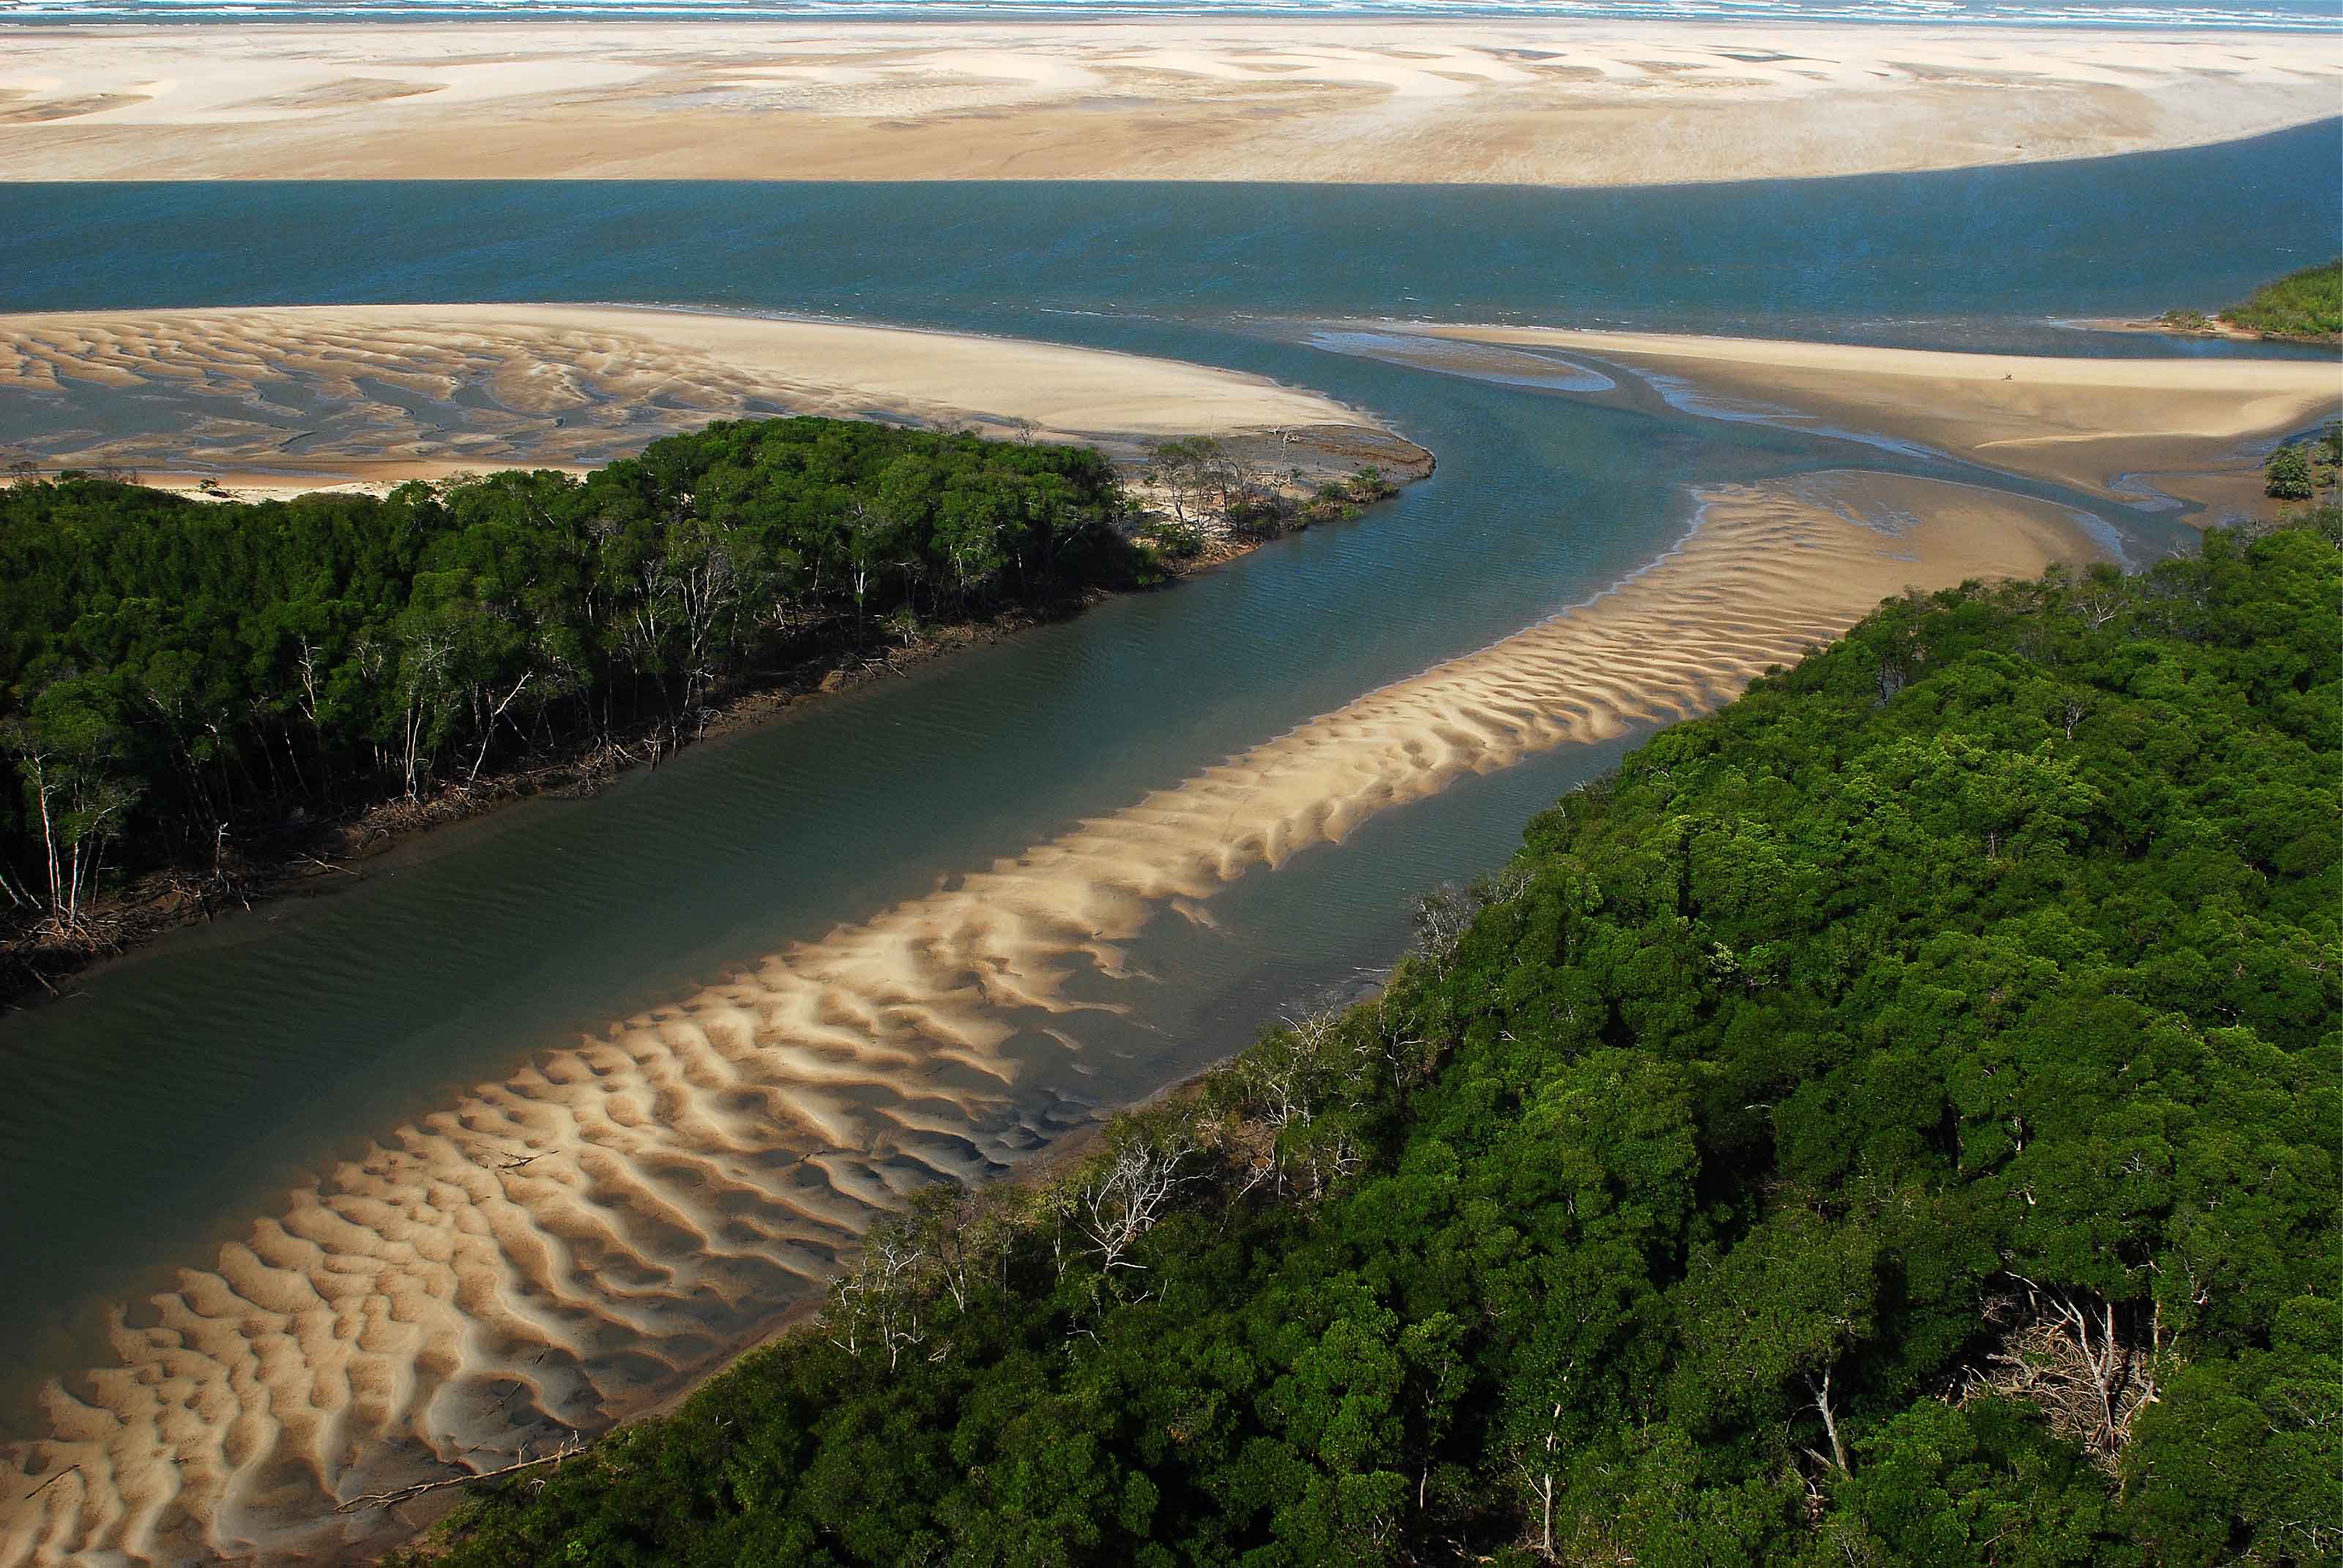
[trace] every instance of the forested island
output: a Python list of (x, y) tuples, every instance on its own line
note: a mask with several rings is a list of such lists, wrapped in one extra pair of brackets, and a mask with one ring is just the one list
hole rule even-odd
[(934, 648), (941, 636), (1061, 614), (1101, 592), (1157, 583), (1192, 561), (1388, 497), (1395, 487), (1373, 468), (1312, 484), (1272, 474), (1211, 438), (1161, 444), (1135, 490), (1098, 450), (813, 417), (720, 423), (580, 477), (549, 469), (401, 486), (386, 497), (324, 493), (262, 503), (188, 498), (91, 473), (22, 474), (0, 492), (0, 748), (18, 788), (0, 793), (0, 906), (6, 910), (7, 992), (192, 914), (247, 901), (288, 870), (349, 847), (336, 830), (360, 815), (372, 839), (552, 781), (575, 786), (685, 743), (741, 693), (801, 690)]
[(2210, 334), (2227, 328), (2237, 336), (2328, 342), (2343, 337), (2343, 257), (2334, 261), (2301, 269), (2258, 288), (2242, 303), (2222, 309), (2210, 317), (2197, 310), (2177, 309), (2167, 312), (2158, 324), (2166, 329)]
[(1534, 820), (1503, 871), (1421, 904), (1418, 942), (1376, 1001), (1281, 1026), (1171, 1104), (1118, 1120), (1097, 1150), (1046, 1182), (930, 1191), (876, 1232), (816, 1323), (744, 1360), (679, 1408), (485, 1483), (415, 1563), (1634, 1563), (1644, 1564), (2312, 1564), (2343, 1550), (2343, 1322), (2336, 1297), (2338, 958), (2341, 512), (2328, 506), (2128, 577), (2108, 568), (1892, 601), (1842, 639), (1706, 718), (1674, 727)]

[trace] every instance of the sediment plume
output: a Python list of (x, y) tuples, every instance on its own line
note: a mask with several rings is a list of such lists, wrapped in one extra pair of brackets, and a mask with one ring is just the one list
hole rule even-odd
[(1484, 648), (1372, 692), (1147, 798), (855, 924), (772, 955), (742, 974), (475, 1087), (318, 1178), (171, 1291), (111, 1319), (115, 1362), (48, 1386), (45, 1434), (6, 1448), (12, 1488), (0, 1502), (0, 1564), (325, 1559), (384, 1544), (415, 1522), (337, 1503), (423, 1479), (495, 1468), (672, 1394), (820, 1287), (872, 1219), (917, 1185), (1006, 1171), (1093, 1109), (1021, 1087), (1034, 1064), (1080, 1050), (1092, 1009), (1126, 1007), (1127, 948), (1166, 905), (1192, 920), (1233, 879), (1343, 837), (1369, 817), (1555, 747), (1602, 739), (1703, 711), (1852, 623), (1885, 595), (2090, 557), (2071, 514), (2045, 503), (1940, 482), (1835, 472), (1704, 493), (1695, 523), (1674, 550), (1600, 596)]

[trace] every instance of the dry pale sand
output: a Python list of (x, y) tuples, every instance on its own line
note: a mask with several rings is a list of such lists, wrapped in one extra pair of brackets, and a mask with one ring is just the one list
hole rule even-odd
[(2144, 474), (2190, 475), (2234, 467), (2241, 444), (2304, 427), (2343, 411), (2343, 360), (2215, 358), (2093, 359), (1913, 350), (1756, 339), (1528, 327), (1379, 323), (1323, 335), (1327, 347), (1424, 365), (1446, 345), (1501, 359), (1455, 358), (1439, 367), (1461, 374), (1519, 380), (1539, 364), (1554, 391), (1606, 393), (1604, 367), (1638, 371), (1676, 407), (1746, 418), (1755, 413), (1803, 428), (1855, 431), (1920, 446), (2001, 469), (2129, 499)]
[(770, 956), (739, 976), (469, 1091), (292, 1194), (287, 1205), (132, 1319), (113, 1318), (114, 1362), (45, 1392), (51, 1435), (5, 1453), (16, 1484), (0, 1496), (0, 1564), (178, 1561), (191, 1553), (330, 1557), (379, 1543), (413, 1523), (375, 1512), (337, 1516), (333, 1502), (467, 1465), (479, 1469), (657, 1401), (721, 1362), (726, 1348), (816, 1293), (872, 1217), (921, 1181), (970, 1180), (1018, 1164), (1062, 1122), (1021, 1081), (1033, 1064), (1079, 1051), (1096, 1009), (1119, 1009), (1126, 945), (1167, 905), (1209, 924), (1202, 902), (1249, 870), (1344, 836), (1369, 817), (1535, 753), (1704, 711), (1899, 591), (2088, 558), (2092, 548), (2060, 508), (1990, 490), (1874, 474), (1831, 473), (1708, 492), (1677, 548), (1600, 597), (1481, 650), (1378, 690), (1133, 803), (852, 926)]
[(182, 475), (216, 470), (255, 493), (318, 487), (302, 478), (381, 482), (507, 466), (583, 467), (635, 451), (652, 438), (732, 417), (795, 413), (864, 417), (1096, 442), (1117, 451), (1161, 437), (1286, 429), (1373, 428), (1373, 419), (1320, 395), (1237, 372), (1176, 361), (1012, 339), (819, 322), (608, 307), (468, 306), (299, 307), (0, 316), (0, 457), (51, 467), (110, 465)]
[(0, 78), (0, 179), (423, 177), (1075, 178), (1624, 185), (1953, 167), (2117, 153), (2237, 138), (2336, 115), (2343, 85), (2343, 41), (2330, 33), (2282, 35), (1646, 22), (1258, 21), (1009, 24), (557, 24), (11, 29)]

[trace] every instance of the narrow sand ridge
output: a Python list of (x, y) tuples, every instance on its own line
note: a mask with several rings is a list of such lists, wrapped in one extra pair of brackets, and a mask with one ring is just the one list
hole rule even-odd
[(1373, 427), (1373, 420), (1324, 397), (1246, 374), (1166, 359), (974, 335), (621, 307), (436, 305), (0, 315), (0, 451), (51, 467), (65, 464), (393, 479), (508, 466), (588, 467), (719, 417), (789, 413), (869, 417), (1121, 445), (1152, 437), (1283, 427)]
[(1643, 21), (1292, 20), (1123, 22), (454, 24), (11, 29), (0, 79), (0, 179), (523, 178), (1149, 179), (1634, 185), (1942, 168), (2116, 154), (2243, 137), (2336, 115), (2343, 45), (2330, 29), (2291, 35)]
[[(1473, 354), (1502, 354), (1503, 372), (1525, 353), (1548, 352), (1547, 386), (1563, 392), (1602, 392), (1607, 387), (1570, 385), (1568, 373), (1614, 362), (1643, 373), (1671, 404), (1684, 411), (1741, 419), (1759, 415), (1792, 427), (1865, 432), (2111, 497), (2134, 498), (2124, 477), (2146, 471), (2203, 472), (2233, 464), (2242, 444), (2343, 414), (2343, 356), (2331, 360), (2219, 358), (2093, 359), (1888, 348), (1805, 342), (1518, 327), (1380, 323), (1320, 334), (1322, 347), (1487, 378), (1514, 379)], [(1435, 356), (1443, 344), (1469, 356), (1442, 364)]]
[(5, 1449), (12, 1485), (0, 1498), (0, 1564), (179, 1561), (191, 1554), (310, 1559), (382, 1543), (409, 1525), (377, 1511), (337, 1517), (332, 1503), (406, 1482), (494, 1465), (674, 1392), (820, 1286), (876, 1212), (927, 1181), (972, 1179), (1011, 1167), (1068, 1120), (1037, 1081), (1081, 1049), (1087, 1007), (1113, 1006), (1127, 945), (1167, 903), (1190, 909), (1248, 870), (1345, 835), (1368, 817), (1539, 752), (1701, 712), (1855, 620), (1885, 595), (2089, 556), (2067, 513), (2042, 503), (1934, 481), (1840, 472), (1704, 494), (1698, 522), (1674, 550), (1602, 596), (1481, 650), (1380, 689), (1120, 810), (818, 940), (468, 1092), (303, 1189), (216, 1261), (112, 1329), (116, 1362), (47, 1389), (48, 1436)]

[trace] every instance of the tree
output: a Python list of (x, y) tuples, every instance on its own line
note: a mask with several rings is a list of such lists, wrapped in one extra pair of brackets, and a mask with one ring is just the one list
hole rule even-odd
[(2308, 499), (2313, 493), (2313, 477), (2309, 461), (2299, 448), (2292, 445), (2279, 447), (2272, 455), (2265, 467), (2266, 493), (2272, 498), (2288, 500)]
[(1426, 942), (1373, 1003), (1278, 1026), (1188, 1096), (1118, 1122), (1066, 1175), (1028, 1197), (924, 1192), (905, 1227), (877, 1231), (830, 1326), (747, 1359), (669, 1416), (607, 1438), (558, 1473), (473, 1503), (434, 1563), (1109, 1561), (1146, 1564), (1549, 1561), (1978, 1568), (2327, 1563), (2343, 1549), (2343, 1324), (2330, 1276), (2343, 1241), (2335, 1019), (2341, 1015), (2343, 555), (2312, 526), (2247, 535), (2208, 529), (2198, 552), (2147, 571), (1967, 588), (1900, 601), (1710, 717), (1667, 729), (1529, 825), (1518, 859), (1480, 893), (1444, 895)]
[[(297, 815), (478, 783), (502, 759), (590, 756), (638, 724), (660, 746), (748, 671), (833, 666), (885, 636), (916, 639), (922, 618), (983, 612), (1006, 600), (1040, 608), (1094, 587), (1135, 584), (1146, 558), (1116, 528), (1126, 510), (1111, 465), (1090, 449), (1000, 443), (858, 422), (798, 418), (727, 423), (662, 441), (580, 479), (548, 470), (400, 486), (386, 498), (313, 495), (287, 502), (197, 501), (96, 476), (25, 477), (0, 490), (0, 722), (12, 725), (25, 799), (0, 806), (0, 870), (11, 909), (49, 920), (52, 859), (59, 912), (82, 910), (100, 870), (206, 866), (230, 836), (271, 836)], [(90, 721), (70, 720), (53, 689), (73, 692)]]
[(1810, 1411), (1821, 1420), (1830, 1465), (1844, 1474), (1852, 1469), (1838, 1415), (1847, 1396), (1843, 1383), (1834, 1392), (1841, 1359), (1873, 1331), (1881, 1289), (1881, 1251), (1877, 1238), (1858, 1225), (1828, 1222), (1807, 1208), (1785, 1207), (1715, 1261), (1696, 1268), (1679, 1294), (1688, 1404), (1713, 1419), (1744, 1412), (1762, 1419), (1777, 1412), (1784, 1390), (1791, 1391), (1790, 1411)]
[(38, 824), (48, 924), (55, 934), (74, 938), (84, 930), (83, 904), (103, 873), (106, 848), (118, 837), (141, 791), (119, 766), (124, 736), (86, 681), (67, 681), (50, 688), (36, 701), (30, 715), (0, 726), (0, 741), (14, 757), (30, 812)]

